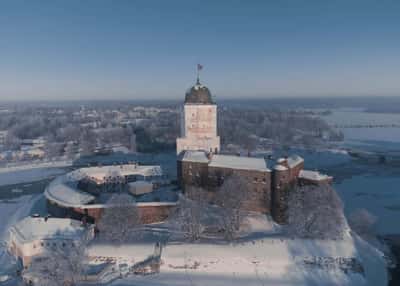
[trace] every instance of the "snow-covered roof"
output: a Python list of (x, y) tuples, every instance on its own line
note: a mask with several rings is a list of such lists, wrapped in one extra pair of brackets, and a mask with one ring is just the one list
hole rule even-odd
[(315, 181), (319, 181), (328, 180), (332, 179), (332, 177), (324, 174), (319, 173), (318, 171), (302, 170), (299, 173), (299, 178), (301, 178)]
[(109, 176), (115, 172), (118, 176), (141, 175), (146, 177), (151, 176), (159, 176), (163, 174), (160, 166), (142, 166), (131, 164), (128, 165), (96, 167), (91, 167), (79, 169), (71, 172), (63, 176), (58, 177), (51, 182), (45, 190), (44, 194), (47, 199), (65, 207), (85, 207), (91, 202), (95, 201), (96, 197), (86, 192), (80, 190), (73, 184), (87, 176), (88, 176), (97, 181), (102, 181), (105, 176)]
[(297, 155), (293, 155), (291, 156), (287, 159), (287, 163), (290, 169), (291, 168), (292, 168), (304, 162), (304, 159)]
[(277, 158), (277, 163), (280, 164), (285, 163), (287, 159), (283, 158), (279, 158), (278, 160)]
[(37, 240), (48, 239), (79, 239), (83, 234), (85, 230), (81, 225), (79, 221), (66, 218), (53, 218), (51, 217), (46, 220), (42, 217), (26, 217), (14, 225), (9, 231), (14, 234), (15, 238), (21, 243), (25, 243)]
[(140, 180), (133, 182), (129, 182), (128, 185), (131, 186), (139, 187), (143, 186), (147, 186), (152, 185), (152, 183), (147, 181)]
[(80, 173), (83, 176), (87, 176), (95, 178), (99, 180), (103, 180), (104, 178), (113, 174), (117, 174), (119, 176), (139, 175), (148, 176), (158, 176), (162, 175), (162, 171), (160, 166), (142, 166), (135, 164), (125, 164), (123, 165), (104, 166), (94, 167), (82, 168), (76, 171)]
[(278, 164), (274, 166), (274, 170), (280, 171), (284, 171), (288, 170), (288, 168), (282, 165)]
[(213, 155), (209, 164), (210, 167), (217, 167), (237, 169), (248, 170), (267, 171), (271, 171), (267, 168), (267, 164), (264, 158), (245, 157), (229, 155)]
[(78, 169), (67, 174), (68, 178), (78, 181), (84, 178), (89, 178), (98, 183), (103, 183), (105, 178), (111, 176), (117, 176), (122, 177), (134, 175), (140, 175), (145, 177), (152, 176), (162, 176), (162, 170), (160, 166), (152, 165), (145, 166), (141, 166), (136, 164), (124, 164), (122, 165), (103, 166), (93, 167), (89, 167)]
[(57, 178), (50, 183), (46, 189), (44, 193), (46, 198), (59, 204), (63, 206), (70, 207), (74, 207), (78, 205), (82, 205), (87, 204), (95, 200), (95, 197), (87, 193), (81, 191), (66, 184), (66, 180), (64, 176), (62, 176)]
[(185, 151), (182, 158), (182, 161), (187, 161), (201, 163), (208, 163), (209, 159), (208, 160), (206, 152), (202, 151), (193, 151), (187, 150), (189, 151)]

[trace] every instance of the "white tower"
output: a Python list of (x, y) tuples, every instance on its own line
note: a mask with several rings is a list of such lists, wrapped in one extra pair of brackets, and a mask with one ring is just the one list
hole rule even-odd
[(220, 138), (217, 134), (217, 105), (212, 100), (211, 94), (208, 88), (200, 83), (198, 76), (196, 84), (187, 91), (185, 96), (185, 100), (181, 114), (181, 137), (177, 139), (176, 143), (177, 147), (177, 154), (179, 154), (183, 151), (188, 150), (201, 150), (206, 151), (219, 152), (220, 148)]

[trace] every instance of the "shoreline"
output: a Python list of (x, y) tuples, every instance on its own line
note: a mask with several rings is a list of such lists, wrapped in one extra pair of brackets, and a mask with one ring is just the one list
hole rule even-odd
[(395, 286), (400, 285), (400, 234), (396, 234), (398, 235), (388, 235), (384, 237), (390, 248), (390, 251), (395, 264), (396, 264), (394, 268), (388, 268), (388, 271), (390, 275), (389, 286)]

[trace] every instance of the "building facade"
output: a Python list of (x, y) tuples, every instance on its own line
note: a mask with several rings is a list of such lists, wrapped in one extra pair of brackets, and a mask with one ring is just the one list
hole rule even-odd
[(57, 247), (64, 249), (67, 249), (75, 247), (84, 239), (91, 239), (93, 236), (93, 229), (85, 229), (80, 221), (69, 219), (68, 218), (26, 217), (13, 226), (10, 230), (9, 249), (11, 253), (21, 261), (23, 266), (25, 267), (29, 266), (33, 258), (45, 254), (48, 250), (53, 250)]

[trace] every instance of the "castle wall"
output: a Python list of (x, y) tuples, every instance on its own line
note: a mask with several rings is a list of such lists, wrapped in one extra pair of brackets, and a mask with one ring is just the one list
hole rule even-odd
[[(79, 220), (81, 220), (85, 217), (89, 222), (93, 222), (96, 223), (100, 219), (103, 212), (104, 208), (99, 205), (99, 207), (92, 207), (88, 204), (88, 208), (65, 208), (47, 200), (48, 212), (55, 217), (67, 217)], [(151, 223), (161, 222), (165, 220), (173, 210), (176, 207), (173, 205), (158, 205), (147, 205), (137, 206), (140, 218), (142, 223), (146, 224)]]
[(223, 180), (231, 175), (236, 175), (244, 179), (248, 184), (248, 197), (244, 204), (243, 209), (250, 211), (255, 211), (269, 214), (271, 211), (271, 173), (267, 171), (244, 170), (223, 168), (209, 167), (209, 179), (211, 183), (211, 188), (222, 186)]
[(248, 199), (244, 204), (244, 210), (255, 211), (268, 214), (271, 213), (271, 173), (268, 171), (244, 170), (218, 167), (210, 167), (207, 163), (203, 163), (186, 161), (178, 161), (178, 179), (180, 182), (183, 189), (188, 186), (197, 186), (205, 189), (208, 193), (208, 197), (212, 202), (216, 189), (222, 185), (224, 180), (225, 179), (232, 175), (236, 175), (245, 179), (249, 183), (248, 190), (249, 194)]
[(289, 181), (292, 182), (298, 178), (299, 176), (300, 171), (304, 169), (304, 162), (302, 162), (291, 168), (289, 168)]
[(178, 182), (183, 190), (185, 190), (185, 186), (189, 186), (192, 185), (202, 187), (207, 187), (208, 183), (208, 163), (201, 162), (183, 161), (178, 160), (177, 165)]

